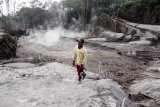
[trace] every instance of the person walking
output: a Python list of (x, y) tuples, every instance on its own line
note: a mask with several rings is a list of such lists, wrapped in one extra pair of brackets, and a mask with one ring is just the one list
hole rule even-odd
[(77, 40), (78, 44), (78, 45), (75, 46), (74, 50), (73, 65), (74, 66), (76, 66), (78, 75), (78, 80), (80, 84), (82, 82), (80, 81), (86, 77), (86, 73), (84, 71), (87, 60), (87, 50), (84, 45), (84, 39), (79, 39), (81, 40)]

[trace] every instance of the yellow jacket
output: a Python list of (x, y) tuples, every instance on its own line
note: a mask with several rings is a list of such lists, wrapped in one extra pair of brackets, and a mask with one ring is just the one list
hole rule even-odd
[(85, 65), (87, 61), (87, 51), (85, 47), (84, 46), (80, 49), (78, 49), (78, 44), (76, 47), (75, 45), (74, 52), (74, 58), (75, 62), (77, 65), (81, 65), (81, 64)]

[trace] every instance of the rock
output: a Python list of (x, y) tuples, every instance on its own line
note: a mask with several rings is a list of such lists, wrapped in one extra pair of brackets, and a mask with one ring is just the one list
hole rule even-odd
[(105, 42), (106, 40), (106, 38), (91, 38), (86, 40), (93, 41), (98, 41)]
[(142, 40), (140, 41), (134, 41), (128, 43), (131, 45), (151, 45), (151, 42), (146, 40)]
[(158, 37), (155, 35), (149, 32), (146, 32), (145, 38), (147, 38), (145, 39), (149, 41), (153, 44), (156, 44), (158, 41)]
[(0, 36), (0, 59), (7, 59), (11, 58), (16, 57), (17, 42), (17, 40), (9, 35), (4, 33), (1, 33)]
[(122, 33), (116, 33), (109, 31), (106, 31), (102, 32), (103, 37), (107, 38), (106, 39), (106, 41), (111, 42), (115, 42), (122, 41), (124, 37), (124, 34)]
[(128, 42), (131, 41), (132, 37), (132, 35), (125, 35), (125, 37), (123, 39), (124, 42)]
[(145, 79), (140, 81), (136, 81), (133, 85), (131, 85), (129, 89), (135, 94), (141, 93), (152, 98), (156, 100), (157, 101), (155, 102), (160, 104), (160, 100), (159, 102), (160, 96), (160, 79), (156, 79), (150, 78), (152, 79)]
[(156, 67), (157, 66), (152, 66), (148, 68), (147, 71), (152, 72), (160, 73), (160, 66)]
[(134, 41), (129, 43), (131, 44), (134, 45), (153, 45), (158, 43), (158, 37), (155, 35), (149, 32), (145, 32), (145, 33), (140, 32), (136, 34), (132, 37), (131, 41)]
[(142, 73), (145, 75), (149, 76), (153, 78), (157, 78), (160, 79), (160, 64), (158, 60), (157, 62), (148, 68), (147, 68), (146, 72)]
[(139, 31), (138, 31), (133, 35), (132, 36), (132, 37), (130, 41), (137, 41), (141, 40), (142, 37), (144, 37), (145, 33), (143, 33)]
[(136, 33), (137, 34), (132, 35), (138, 37), (142, 37), (146, 34), (145, 33), (138, 30)]

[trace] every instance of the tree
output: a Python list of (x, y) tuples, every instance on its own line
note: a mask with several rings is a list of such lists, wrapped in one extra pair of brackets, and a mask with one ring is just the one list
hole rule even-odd
[(82, 10), (82, 2), (83, 4), (82, 0), (65, 0), (64, 2), (64, 6), (66, 6), (69, 10), (73, 10), (72, 9), (78, 12), (81, 10)]
[(11, 29), (10, 18), (10, 1), (12, 0), (5, 0), (5, 2), (7, 10), (7, 19), (5, 21), (5, 29), (7, 33), (9, 33)]
[(32, 0), (30, 3), (32, 8), (38, 8), (36, 7), (42, 8), (43, 4), (41, 1), (37, 0)]
[(17, 0), (13, 0), (12, 4), (13, 6), (13, 12), (15, 15), (16, 11), (16, 6)]
[(2, 4), (3, 6), (3, 0), (0, 0), (0, 14), (2, 17), (3, 13), (3, 9)]
[(45, 2), (42, 8), (46, 9), (46, 10), (52, 7), (53, 2), (51, 1), (53, 0), (45, 0)]
[(12, 0), (5, 0), (5, 2), (7, 10), (7, 14), (9, 17), (10, 13), (10, 1)]
[(50, 19), (50, 13), (48, 11), (41, 8), (22, 8), (21, 10), (20, 8), (20, 12), (19, 10), (16, 15), (17, 17), (17, 22), (18, 20), (20, 24), (21, 23), (24, 28), (33, 28), (39, 25), (45, 24), (44, 23), (45, 21)]
[[(64, 6), (68, 8), (69, 10), (73, 10), (77, 12), (79, 15), (80, 16), (85, 16), (83, 15), (88, 14), (86, 15), (90, 14), (91, 9), (93, 8), (95, 9), (98, 16), (100, 15), (98, 14), (104, 13), (109, 14), (109, 12), (114, 12), (115, 10), (113, 9), (121, 6), (127, 2), (129, 0), (65, 0), (64, 2)], [(86, 12), (88, 13), (84, 13), (85, 12)]]
[(85, 26), (88, 22), (89, 24), (90, 17), (91, 19), (91, 11), (93, 4), (93, 0), (65, 0), (63, 3), (65, 8), (67, 8), (68, 9), (70, 13), (74, 13), (78, 14), (79, 18), (81, 18), (81, 24), (82, 22)]

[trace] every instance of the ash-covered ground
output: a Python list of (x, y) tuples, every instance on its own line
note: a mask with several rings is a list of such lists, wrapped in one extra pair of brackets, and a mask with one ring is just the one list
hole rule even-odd
[[(124, 107), (132, 107), (140, 105), (144, 105), (148, 107), (159, 107), (160, 101), (160, 94), (159, 87), (160, 89), (159, 66), (159, 59), (153, 58), (152, 54), (157, 54), (159, 49), (158, 47), (148, 46), (118, 42), (107, 42), (102, 38), (89, 38), (85, 39), (85, 45), (88, 51), (88, 59), (86, 69), (87, 76), (85, 80), (80, 84), (78, 84), (76, 68), (72, 67), (72, 60), (73, 50), (76, 44), (75, 38), (84, 37), (85, 32), (77, 33), (70, 31), (65, 31), (61, 28), (58, 28), (51, 31), (46, 32), (42, 31), (37, 33), (34, 33), (27, 37), (21, 37), (19, 40), (19, 47), (17, 51), (17, 58), (8, 60), (1, 61), (0, 66), (0, 93), (0, 107), (29, 107), (27, 106), (35, 107), (117, 107), (121, 107), (124, 103)], [(147, 57), (145, 52), (148, 52)]]

